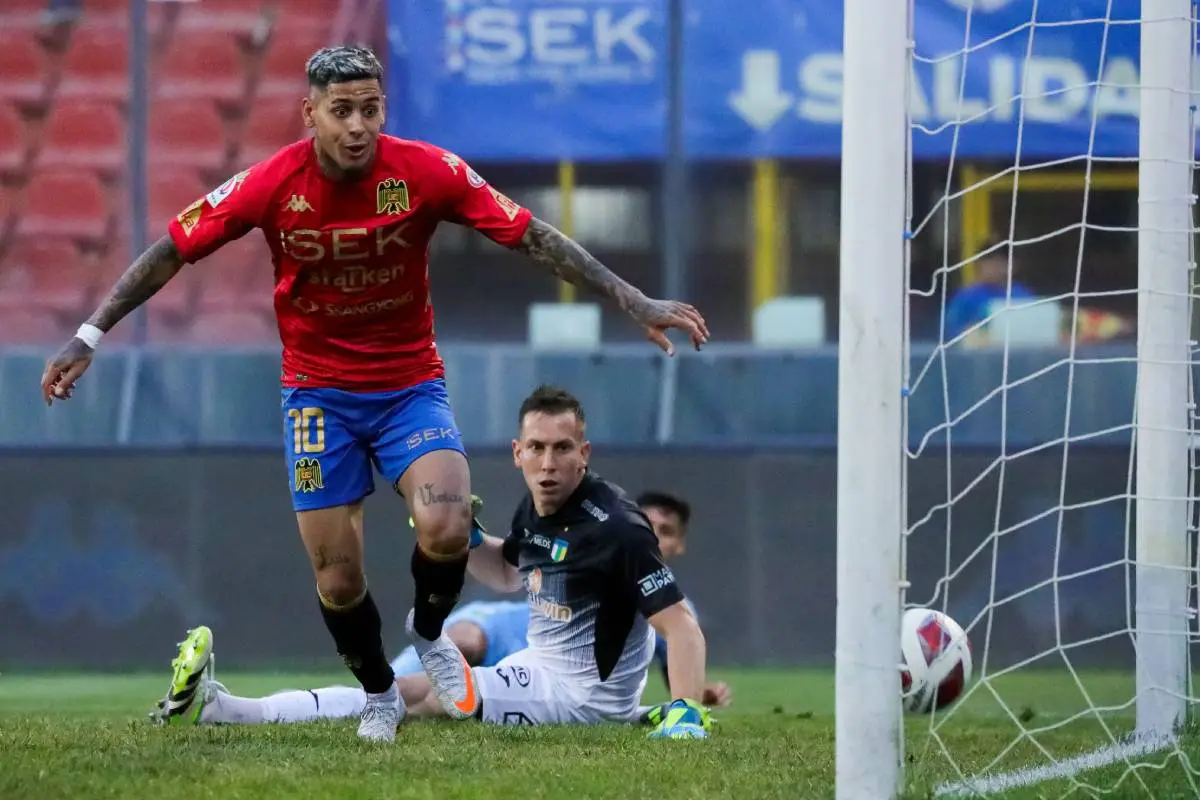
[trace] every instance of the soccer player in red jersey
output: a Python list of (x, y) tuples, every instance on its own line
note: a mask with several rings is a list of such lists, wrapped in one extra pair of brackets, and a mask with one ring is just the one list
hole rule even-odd
[(447, 221), (472, 227), (502, 245), (525, 253), (551, 274), (614, 299), (668, 354), (674, 352), (665, 330), (680, 327), (698, 349), (709, 337), (703, 317), (689, 304), (649, 298), (606, 268), (579, 245), (496, 190), (454, 154), (427, 143), (381, 134), (385, 114), (381, 64), (366, 47), (342, 46), (319, 50), (307, 62), (308, 91), (300, 110), (315, 138), (295, 143), (238, 174), (182, 211), (163, 236), (134, 262), (72, 340), (48, 362), (41, 385), (46, 403), (70, 398), (102, 335), (152, 296), (183, 268), (258, 227), (270, 245), (275, 277), (274, 303), (282, 345), (282, 403), (289, 474), (300, 534), (315, 575), (321, 611), (337, 650), (368, 695), (358, 734), (369, 740), (391, 741), (404, 710), (382, 642), (380, 615), (368, 589), (363, 562), (363, 499), (374, 490), (372, 464), (406, 501), (418, 535), (411, 564), (416, 596), (407, 627), (439, 701), (453, 718), (479, 714), (478, 692), (462, 654), (442, 629), (463, 587), (472, 521), (469, 464), (450, 408), (434, 335), (428, 276), (429, 242), (439, 223)]

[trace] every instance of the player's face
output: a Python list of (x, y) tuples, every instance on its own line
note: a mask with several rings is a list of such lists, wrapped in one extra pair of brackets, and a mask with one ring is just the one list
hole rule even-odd
[(305, 125), (315, 131), (316, 145), (324, 161), (335, 168), (339, 177), (349, 177), (365, 173), (373, 163), (378, 137), (385, 117), (383, 96), (378, 80), (362, 80), (330, 85), (323, 91), (314, 88), (304, 100), (302, 110)]
[(555, 512), (566, 501), (579, 485), (585, 472), (590, 454), (590, 445), (584, 438), (584, 426), (573, 412), (555, 414), (532, 412), (525, 415), (521, 425), (520, 438), (513, 441), (514, 464), (521, 470), (539, 515), (544, 516)]
[(658, 540), (660, 550), (665, 560), (671, 560), (683, 556), (686, 550), (685, 533), (683, 524), (678, 514), (658, 507), (648, 506), (643, 509), (651, 523), (655, 534)]

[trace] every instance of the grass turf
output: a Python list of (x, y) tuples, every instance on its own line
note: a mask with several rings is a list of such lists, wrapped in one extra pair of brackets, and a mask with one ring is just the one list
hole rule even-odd
[[(167, 675), (96, 676), (7, 674), (0, 676), (0, 798), (228, 798), (315, 797), (342, 800), (357, 798), (603, 798), (824, 798), (834, 796), (834, 734), (832, 673), (755, 670), (713, 674), (734, 686), (734, 706), (718, 712), (718, 730), (708, 742), (646, 741), (644, 729), (616, 726), (588, 728), (495, 728), (472, 723), (416, 722), (403, 726), (394, 745), (367, 745), (356, 740), (353, 721), (268, 726), (159, 729), (147, 722), (146, 713), (166, 689)], [(1133, 720), (1129, 707), (1071, 720), (1085, 709), (1126, 704), (1133, 693), (1130, 675), (1087, 672), (1079, 683), (1066, 672), (1030, 672), (982, 685), (931, 733), (928, 720), (908, 718), (906, 727), (907, 797), (927, 797), (943, 781), (979, 772), (1016, 742), (992, 767), (994, 773), (1031, 767), (1090, 751), (1128, 730)], [(1124, 762), (1080, 773), (1074, 781), (1058, 780), (991, 795), (1004, 798), (1111, 797), (1196, 798), (1198, 785), (1183, 756), (1200, 765), (1200, 746), (1190, 734), (1179, 748), (1146, 757), (1137, 769)], [(274, 675), (222, 672), (218, 677), (235, 693), (253, 696), (289, 688), (311, 688), (348, 681), (347, 673)], [(1029, 738), (1021, 731), (1050, 728)]]

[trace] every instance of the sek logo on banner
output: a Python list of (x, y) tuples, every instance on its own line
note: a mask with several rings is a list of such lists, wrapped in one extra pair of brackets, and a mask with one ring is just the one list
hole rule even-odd
[(654, 79), (657, 53), (651, 42), (652, 16), (645, 2), (614, 2), (602, 4), (499, 6), (495, 4), (461, 1), (445, 3), (446, 65), (449, 72), (460, 74), (466, 81), (480, 85), (518, 82), (641, 83)]

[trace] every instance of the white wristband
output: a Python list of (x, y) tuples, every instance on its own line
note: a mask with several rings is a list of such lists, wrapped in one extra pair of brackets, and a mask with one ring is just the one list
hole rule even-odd
[(79, 328), (74, 336), (79, 339), (92, 349), (96, 349), (98, 344), (104, 335), (104, 331), (93, 325), (84, 323)]

